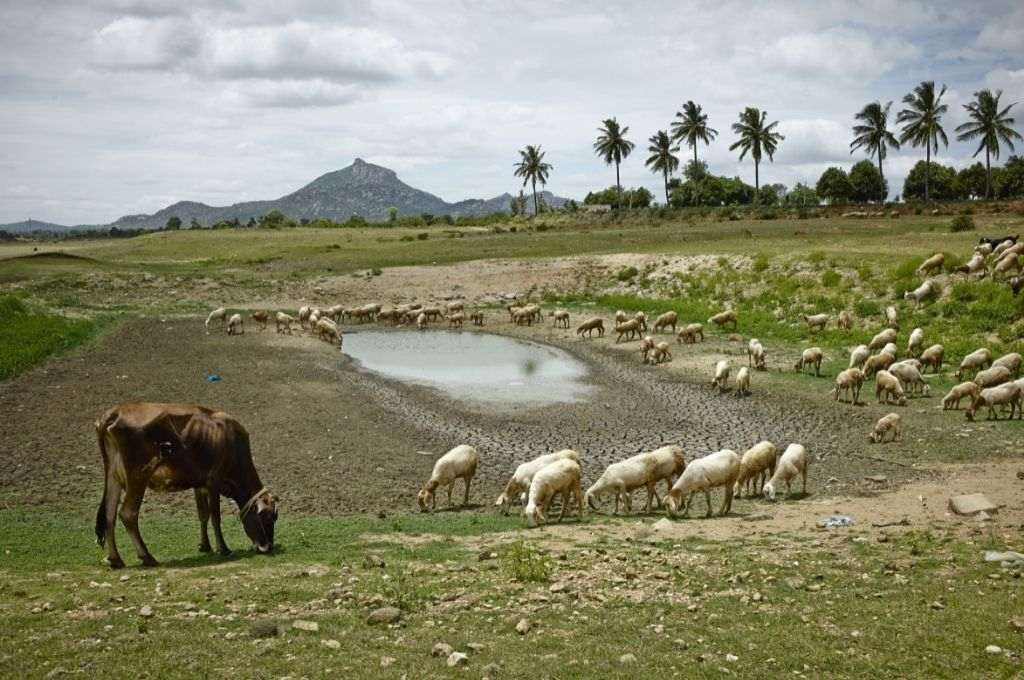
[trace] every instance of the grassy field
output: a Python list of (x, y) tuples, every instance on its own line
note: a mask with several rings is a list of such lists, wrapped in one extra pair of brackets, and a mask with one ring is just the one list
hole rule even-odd
[(9, 296), (0, 296), (0, 316), (4, 321), (0, 326), (0, 381), (10, 379), (51, 356), (75, 347), (93, 337), (104, 324), (100, 321), (79, 318), (75, 319), (31, 310), (20, 298)]

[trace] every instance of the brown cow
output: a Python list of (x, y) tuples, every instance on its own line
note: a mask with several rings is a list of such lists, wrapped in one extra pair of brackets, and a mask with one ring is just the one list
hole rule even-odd
[(115, 544), (115, 525), (119, 514), (145, 567), (158, 565), (141, 538), (138, 525), (139, 510), (147, 487), (159, 491), (194, 490), (200, 522), (200, 552), (211, 551), (206, 527), (212, 517), (217, 549), (222, 554), (230, 554), (221, 533), (220, 512), (220, 495), (228, 496), (237, 503), (244, 530), (259, 553), (270, 553), (273, 547), (274, 525), (277, 517), (276, 500), (263, 485), (253, 463), (248, 434), (242, 425), (228, 414), (197, 405), (127, 402), (113, 407), (96, 422), (97, 437), (105, 473), (103, 497), (96, 516), (96, 533), (98, 544), (107, 548), (107, 564), (113, 569), (125, 566)]

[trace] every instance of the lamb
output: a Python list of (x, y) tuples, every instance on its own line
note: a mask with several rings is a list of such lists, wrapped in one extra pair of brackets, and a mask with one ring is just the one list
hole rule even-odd
[(640, 343), (639, 350), (642, 356), (642, 362), (646, 364), (648, 361), (648, 356), (655, 346), (655, 342), (651, 336), (645, 336)]
[(931, 280), (925, 280), (919, 287), (912, 291), (908, 291), (904, 293), (904, 299), (913, 301), (917, 305), (937, 295), (940, 291), (938, 284)]
[(728, 359), (724, 359), (717, 362), (715, 369), (715, 375), (711, 383), (712, 387), (718, 387), (720, 393), (725, 391), (731, 369), (731, 363)]
[(948, 410), (953, 409), (958, 410), (960, 406), (960, 401), (965, 397), (970, 397), (972, 401), (977, 399), (980, 394), (980, 388), (977, 383), (971, 381), (967, 381), (954, 386), (944, 397), (942, 401), (943, 410)]
[(282, 312), (277, 312), (275, 316), (276, 332), (280, 333), (285, 332), (290, 335), (292, 333), (291, 324), (295, 321), (294, 317)]
[(795, 365), (795, 370), (798, 372), (809, 366), (813, 366), (815, 376), (820, 376), (820, 366), (823, 359), (823, 354), (820, 348), (816, 347), (812, 347), (804, 350), (800, 358)]
[(569, 448), (552, 453), (544, 454), (518, 466), (495, 502), (495, 506), (502, 507), (502, 514), (508, 514), (508, 509), (513, 500), (519, 497), (529, 490), (533, 478), (540, 469), (553, 462), (564, 459), (571, 459), (579, 464), (581, 454)]
[(956, 272), (965, 274), (969, 277), (973, 274), (984, 273), (986, 260), (984, 255), (980, 253), (975, 253), (965, 264), (956, 268)]
[(848, 311), (842, 310), (839, 314), (837, 320), (837, 328), (849, 331), (852, 327), (852, 317)]
[(709, 317), (708, 322), (720, 327), (723, 327), (728, 324), (732, 324), (733, 331), (737, 328), (738, 320), (737, 313), (733, 310), (727, 310), (714, 315), (715, 316)]
[(889, 328), (877, 333), (868, 344), (868, 349), (872, 351), (878, 350), (888, 344), (896, 341), (897, 333), (895, 329)]
[(849, 392), (851, 399), (851, 403), (856, 405), (859, 401), (859, 395), (865, 379), (864, 373), (858, 368), (853, 367), (843, 370), (837, 375), (834, 388), (830, 392), (836, 401), (840, 401), (840, 394), (843, 392)]
[(802, 478), (802, 494), (807, 495), (807, 476), (809, 460), (805, 447), (799, 444), (793, 443), (788, 446), (779, 459), (774, 473), (768, 483), (764, 484), (764, 495), (770, 500), (774, 501), (779, 486), (784, 482), (787, 490), (787, 497), (790, 496), (791, 481), (799, 474)]
[(936, 270), (941, 269), (945, 261), (945, 255), (942, 253), (937, 253), (926, 259), (916, 270), (919, 275), (926, 275)]
[(464, 311), (464, 303), (460, 301), (454, 301), (456, 302), (451, 302), (446, 305), (447, 313), (450, 315), (455, 313)]
[(309, 318), (313, 308), (309, 306), (302, 306), (298, 311), (298, 318), (301, 329), (306, 329)]
[(604, 337), (604, 324), (602, 319), (598, 318), (591, 318), (578, 326), (576, 330), (576, 335), (581, 336), (585, 333), (587, 337), (591, 337), (594, 330), (598, 332), (599, 337)]
[(512, 317), (512, 321), (517, 325), (524, 325), (532, 326), (535, 316), (533, 311), (525, 307), (519, 308), (514, 311)]
[(913, 329), (908, 341), (908, 354), (915, 357), (920, 355), (924, 337), (923, 330), (919, 327)]
[(425, 315), (428, 320), (435, 321), (440, 321), (444, 315), (441, 309), (437, 307), (425, 307), (420, 310), (420, 313)]
[(810, 331), (819, 330), (824, 330), (831, 317), (828, 314), (820, 313), (822, 314), (808, 315), (804, 315), (803, 318)]
[(227, 335), (244, 334), (243, 319), (241, 314), (236, 313), (229, 318), (227, 324)]
[(906, 406), (906, 397), (900, 380), (893, 374), (886, 370), (880, 370), (875, 377), (875, 392), (878, 403), (889, 403), (892, 399), (900, 406)]
[(324, 315), (332, 319), (336, 323), (340, 323), (341, 321), (344, 310), (344, 306), (339, 304), (340, 305), (334, 305), (330, 307), (325, 310)]
[(669, 350), (669, 344), (663, 341), (657, 343), (651, 352), (652, 363), (658, 364), (672, 360), (672, 356)]
[(205, 326), (208, 333), (210, 324), (214, 320), (220, 320), (223, 326), (227, 317), (227, 308), (220, 307), (210, 312), (205, 322)]
[(641, 331), (646, 332), (648, 328), (647, 323), (647, 317), (646, 312), (640, 311), (635, 313), (634, 318), (639, 325)]
[(682, 504), (684, 517), (688, 515), (694, 493), (703, 491), (706, 499), (707, 509), (706, 517), (710, 517), (712, 513), (710, 490), (717, 487), (724, 487), (725, 495), (719, 514), (724, 515), (730, 511), (734, 490), (741, 466), (741, 458), (735, 451), (724, 449), (693, 461), (688, 464), (667, 495), (666, 508), (669, 516), (674, 516)]
[(523, 310), (531, 315), (531, 322), (542, 322), (543, 320), (542, 308), (537, 304), (532, 303), (525, 306)]
[(981, 348), (965, 356), (954, 375), (958, 379), (962, 379), (967, 371), (977, 371), (991, 366), (993, 359), (991, 351), (986, 348)]
[(416, 323), (417, 329), (422, 330), (426, 328), (427, 322), (427, 317), (425, 313), (421, 312), (416, 316)]
[(1022, 388), (1017, 382), (1007, 382), (996, 386), (981, 390), (979, 396), (973, 399), (965, 414), (969, 421), (973, 421), (977, 410), (983, 406), (988, 407), (988, 420), (999, 419), (993, 407), (1010, 405), (1011, 409), (1009, 417), (1012, 421), (1015, 410), (1020, 420), (1022, 413)]
[(936, 344), (929, 347), (922, 352), (919, 357), (923, 369), (928, 367), (932, 367), (934, 373), (938, 373), (943, 364), (944, 354), (944, 346), (940, 344)]
[[(994, 361), (992, 366), (1003, 366), (1010, 370), (1011, 373), (1015, 379), (1019, 377), (1022, 364), (1022, 358), (1021, 354), (1014, 352), (1005, 355)], [(1020, 245), (1024, 246), (1024, 242)]]
[(568, 329), (570, 324), (570, 315), (568, 311), (563, 309), (560, 309), (553, 312), (554, 323), (555, 327), (560, 327)]
[(887, 352), (879, 352), (881, 353), (869, 357), (864, 364), (863, 369), (866, 378), (870, 378), (880, 371), (887, 369), (895, 362), (894, 356)]
[(741, 458), (739, 473), (734, 488), (735, 497), (742, 497), (744, 486), (748, 497), (758, 496), (762, 495), (765, 482), (774, 474), (777, 460), (777, 448), (771, 441), (761, 441), (746, 451)]
[(656, 490), (656, 484), (664, 479), (669, 489), (686, 467), (683, 449), (678, 446), (671, 445), (662, 447), (651, 452), (642, 453), (608, 466), (600, 478), (587, 490), (585, 495), (588, 505), (596, 511), (595, 499), (599, 500), (606, 493), (614, 493), (615, 503), (614, 514), (618, 514), (620, 497), (623, 501), (627, 512), (632, 510), (631, 495), (634, 490), (646, 486), (647, 494), (644, 512), (650, 511), (652, 498), (659, 506), (663, 503)]
[(745, 396), (750, 394), (750, 372), (748, 367), (741, 367), (737, 373), (736, 378), (736, 396)]
[(653, 326), (653, 330), (656, 334), (660, 330), (667, 327), (671, 327), (671, 332), (675, 333), (678, 315), (675, 311), (669, 311), (658, 316), (655, 320)]
[(313, 308), (308, 318), (309, 327), (309, 331), (312, 335), (315, 331), (316, 325), (320, 319), (321, 315), (321, 311), (319, 309)]
[(531, 482), (528, 497), (528, 503), (524, 511), (528, 526), (533, 527), (547, 520), (545, 516), (555, 495), (561, 495), (561, 512), (558, 519), (560, 522), (570, 504), (570, 499), (574, 498), (578, 506), (579, 518), (583, 517), (583, 496), (581, 486), (581, 469), (579, 463), (571, 459), (562, 459), (548, 464), (536, 472)]
[(635, 319), (631, 320), (615, 326), (615, 330), (617, 334), (616, 344), (621, 342), (623, 338), (630, 339), (640, 334), (641, 330), (639, 322)]
[(870, 349), (865, 345), (859, 345), (851, 351), (849, 364), (849, 368), (862, 368), (870, 355)]
[(269, 319), (269, 313), (264, 310), (259, 310), (251, 313), (251, 319), (258, 324), (261, 331), (266, 329)]
[(885, 310), (885, 318), (887, 326), (892, 329), (898, 329), (899, 325), (898, 320), (898, 315), (896, 307), (892, 305), (888, 305)]
[(1019, 257), (1016, 253), (1010, 256), (999, 260), (993, 269), (992, 275), (994, 280), (1001, 275), (1009, 274), (1011, 272), (1016, 272), (1019, 274), (1021, 269)]
[(336, 324), (331, 320), (325, 317), (320, 319), (317, 323), (316, 327), (316, 331), (320, 338), (325, 341), (332, 344), (336, 344), (340, 347), (343, 341), (342, 336)]
[(677, 333), (677, 343), (695, 344), (697, 336), (700, 335), (700, 341), (704, 342), (703, 329), (703, 324), (697, 323), (691, 323), (681, 329)]
[(891, 441), (900, 441), (902, 438), (902, 426), (900, 414), (895, 413), (889, 413), (878, 420), (873, 430), (868, 436), (869, 443), (884, 443), (886, 435), (891, 432), (892, 436)]
[(465, 485), (463, 507), (469, 503), (470, 486), (479, 462), (479, 454), (474, 447), (464, 444), (455, 447), (443, 455), (436, 461), (430, 478), (418, 494), (417, 499), (421, 512), (427, 512), (436, 509), (436, 491), (439, 486), (447, 486), (448, 506), (452, 505), (451, 497), (455, 481), (460, 478), (464, 480)]
[(476, 311), (471, 313), (469, 317), (473, 325), (478, 326), (484, 326), (484, 312)]
[(905, 362), (900, 362), (891, 366), (888, 370), (889, 373), (896, 376), (900, 381), (906, 391), (911, 392), (919, 391), (926, 396), (930, 393), (930, 387), (926, 384), (917, 367), (912, 364)]
[(748, 343), (748, 366), (752, 366), (759, 370), (766, 370), (766, 352), (759, 340), (755, 338), (751, 338)]
[(978, 372), (975, 376), (973, 380), (979, 387), (983, 388), (993, 387), (1011, 381), (1013, 377), (1009, 369), (1004, 366), (993, 366), (989, 368)]
[(453, 313), (449, 314), (448, 319), (449, 327), (455, 327), (462, 328), (465, 318), (465, 314), (460, 311)]
[(618, 324), (623, 323), (629, 319), (628, 313), (623, 310), (617, 310), (614, 315), (615, 323)]

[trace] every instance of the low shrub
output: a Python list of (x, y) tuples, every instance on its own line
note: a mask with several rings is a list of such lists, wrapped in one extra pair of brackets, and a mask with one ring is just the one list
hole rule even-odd
[(962, 214), (955, 217), (950, 224), (950, 231), (954, 233), (970, 231), (974, 231), (976, 227), (972, 217), (968, 214)]

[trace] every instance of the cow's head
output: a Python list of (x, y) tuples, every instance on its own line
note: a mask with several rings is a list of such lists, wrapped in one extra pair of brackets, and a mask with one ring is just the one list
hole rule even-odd
[(277, 505), (277, 498), (265, 490), (254, 501), (241, 518), (245, 532), (252, 542), (254, 547), (259, 553), (268, 554), (272, 551), (274, 542), (274, 527), (278, 516)]

